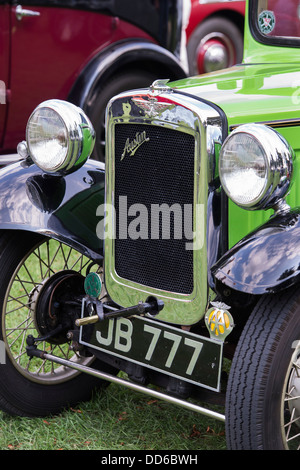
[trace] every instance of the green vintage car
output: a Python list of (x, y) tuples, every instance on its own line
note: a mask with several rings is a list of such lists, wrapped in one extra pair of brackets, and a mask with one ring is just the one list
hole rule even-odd
[[(106, 166), (87, 159), (93, 148), (94, 136), (88, 117), (71, 104), (55, 100), (41, 103), (29, 118), (25, 140), (18, 149), (24, 161), (3, 170), (0, 176), (0, 247), (0, 295), (2, 318), (2, 341), (0, 379), (0, 407), (11, 414), (37, 416), (56, 412), (65, 406), (89, 398), (93, 387), (113, 382), (225, 422), (228, 449), (300, 449), (300, 431), (300, 196), (297, 180), (299, 162), (300, 92), (299, 50), (300, 42), (300, 8), (297, 0), (248, 0), (245, 27), (245, 47), (243, 63), (228, 69), (171, 83), (163, 76), (147, 88), (122, 93), (111, 100), (106, 113)], [(212, 410), (205, 402), (222, 404), (224, 412)], [(119, 370), (128, 375), (126, 379), (118, 377)]]

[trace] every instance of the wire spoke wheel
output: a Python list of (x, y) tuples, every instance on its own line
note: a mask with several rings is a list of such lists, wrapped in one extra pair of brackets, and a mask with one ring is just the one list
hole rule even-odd
[(283, 439), (285, 443), (285, 448), (293, 450), (300, 450), (300, 341), (299, 341), (292, 359), (290, 367), (290, 371), (287, 377), (287, 383), (283, 397), (283, 408), (282, 412), (283, 428), (282, 426), (283, 434)]
[[(38, 358), (29, 359), (26, 350), (26, 339), (28, 335), (41, 336), (38, 325), (35, 308), (35, 300), (44, 284), (56, 273), (71, 270), (84, 276), (92, 261), (72, 248), (52, 239), (48, 239), (37, 245), (21, 259), (9, 283), (3, 305), (2, 330), (7, 352), (12, 362), (19, 372), (32, 380), (40, 382), (49, 382), (66, 380), (78, 372)], [(91, 363), (91, 358), (82, 358), (71, 349), (71, 343), (67, 341), (61, 345), (45, 341), (41, 341), (38, 348), (44, 350), (51, 354), (70, 360), (86, 364)]]
[(0, 312), (1, 316), (0, 329), (1, 346), (5, 345), (5, 361), (1, 356), (0, 393), (0, 409), (13, 416), (28, 416), (33, 417), (59, 413), (66, 408), (91, 399), (93, 392), (106, 389), (109, 382), (55, 363), (35, 357), (30, 360), (26, 350), (28, 335), (34, 336), (38, 349), (66, 360), (76, 362), (110, 374), (117, 374), (119, 370), (100, 360), (87, 348), (83, 349), (79, 342), (78, 330), (75, 326), (75, 321), (81, 314), (81, 305), (84, 294), (84, 279), (91, 270), (98, 272), (101, 277), (102, 267), (70, 246), (36, 233), (14, 230), (12, 231), (0, 231)]

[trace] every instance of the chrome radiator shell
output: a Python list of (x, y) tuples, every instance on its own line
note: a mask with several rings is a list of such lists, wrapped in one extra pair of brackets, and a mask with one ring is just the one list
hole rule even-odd
[[(165, 306), (158, 316), (159, 320), (182, 325), (190, 325), (199, 321), (204, 315), (208, 300), (206, 227), (208, 183), (211, 178), (212, 168), (216, 166), (214, 151), (216, 142), (221, 143), (222, 128), (221, 117), (217, 110), (208, 103), (200, 101), (166, 87), (137, 90), (119, 95), (110, 102), (107, 108), (106, 145), (107, 149), (106, 162), (106, 197), (105, 218), (102, 225), (105, 230), (105, 286), (112, 300), (121, 306), (126, 307), (145, 300), (149, 294), (163, 300)], [(121, 227), (119, 221), (124, 205), (118, 214), (115, 209), (119, 202), (115, 199), (124, 196), (132, 203), (131, 194), (139, 184), (139, 193), (145, 202), (145, 195), (162, 193), (166, 186), (179, 185), (182, 176), (182, 193), (190, 182), (187, 200), (182, 197), (181, 190), (177, 189), (174, 194), (181, 199), (182, 207), (190, 202), (192, 215), (192, 230), (196, 235), (194, 239), (182, 240), (192, 262), (180, 263), (180, 256), (176, 265), (176, 247), (169, 250), (168, 240), (163, 251), (157, 257), (157, 278), (161, 270), (168, 269), (162, 282), (156, 284), (155, 261), (142, 246), (137, 254), (133, 253), (136, 241), (120, 244), (119, 239), (128, 237), (127, 227), (120, 238)], [(139, 277), (139, 270), (131, 269), (130, 264), (143, 257), (138, 263), (150, 264), (147, 280), (151, 279), (151, 283)], [(152, 130), (158, 130), (156, 141), (160, 143), (159, 155), (149, 150), (147, 165), (143, 159), (147, 153), (146, 149), (155, 134)], [(158, 199), (161, 204), (165, 203), (170, 207), (179, 202), (167, 194)], [(125, 178), (118, 178), (121, 165), (132, 164), (132, 168), (125, 173)], [(186, 266), (191, 266), (192, 274), (191, 283), (181, 284), (180, 280), (189, 274)], [(186, 159), (184, 143), (193, 140), (193, 156), (189, 145), (189, 158)], [(143, 187), (143, 166), (144, 162), (150, 177)], [(168, 250), (172, 259), (168, 268), (167, 256), (159, 265), (160, 259)], [(119, 130), (122, 125), (123, 144), (118, 142)], [(128, 270), (135, 274), (128, 275), (121, 263), (128, 263)], [(173, 274), (177, 281), (169, 284), (167, 280)], [(191, 171), (186, 173), (186, 161), (191, 165)], [(185, 261), (184, 249), (182, 243), (179, 248)], [(182, 172), (178, 166), (174, 169), (180, 157)], [(165, 179), (155, 178), (156, 174), (163, 174)], [(176, 136), (177, 145), (170, 139), (172, 135)], [(122, 250), (120, 262), (117, 252)], [(139, 132), (132, 132), (136, 125)], [(153, 154), (153, 170), (150, 159)], [(137, 195), (136, 204), (141, 202)], [(172, 150), (176, 158), (172, 159)], [(130, 253), (125, 252), (130, 246)], [(180, 154), (177, 150), (181, 144)], [(153, 203), (150, 196), (149, 205)], [(151, 236), (149, 241), (148, 248), (151, 243)]]

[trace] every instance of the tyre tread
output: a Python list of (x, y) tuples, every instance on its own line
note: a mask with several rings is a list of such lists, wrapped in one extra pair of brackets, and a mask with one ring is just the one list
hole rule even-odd
[(235, 450), (264, 449), (264, 441), (263, 417), (265, 402), (264, 390), (269, 379), (271, 364), (282, 334), (295, 312), (295, 302), (298, 296), (296, 287), (288, 295), (289, 305), (287, 309), (287, 295), (286, 291), (275, 297), (269, 296), (262, 298), (251, 315), (244, 329), (238, 344), (232, 363), (226, 394), (226, 432), (228, 448)]

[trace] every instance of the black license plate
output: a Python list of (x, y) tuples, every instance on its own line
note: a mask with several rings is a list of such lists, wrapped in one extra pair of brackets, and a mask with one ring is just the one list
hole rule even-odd
[(97, 349), (130, 361), (204, 387), (213, 390), (219, 391), (222, 359), (222, 343), (212, 339), (194, 334), (159, 322), (138, 317), (118, 318), (96, 323), (90, 339), (86, 342), (84, 332), (85, 326), (81, 327), (80, 343), (90, 345)]

